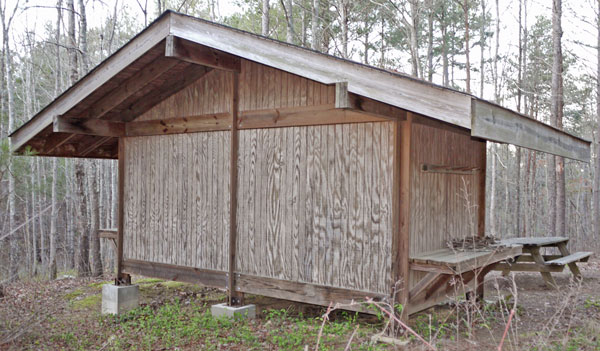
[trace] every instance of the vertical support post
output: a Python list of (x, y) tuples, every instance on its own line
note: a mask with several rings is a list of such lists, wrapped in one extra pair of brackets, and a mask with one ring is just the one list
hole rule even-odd
[[(487, 142), (483, 140), (482, 145), (480, 164), (481, 171), (479, 172), (478, 183), (478, 197), (477, 201), (478, 207), (478, 220), (477, 235), (481, 237), (485, 236), (486, 206), (486, 179), (487, 157)], [(484, 280), (487, 272), (479, 271), (481, 272), (477, 272), (476, 283), (476, 299), (483, 302), (484, 296)]]
[(486, 178), (487, 156), (487, 145), (486, 141), (482, 141), (482, 146), (480, 164), (481, 172), (480, 170), (478, 181), (478, 197), (477, 201), (478, 207), (478, 225), (477, 232), (478, 236), (483, 237), (485, 234), (486, 208)]
[(121, 280), (122, 276), (123, 256), (123, 246), (124, 224), (124, 196), (125, 168), (126, 161), (125, 158), (125, 153), (124, 138), (119, 138), (118, 141), (118, 203), (117, 244), (116, 242), (117, 250), (117, 282)]
[(235, 265), (236, 255), (237, 233), (237, 211), (238, 171), (238, 152), (239, 142), (238, 125), (239, 103), (239, 72), (233, 71), (232, 73), (232, 81), (230, 95), (230, 105), (232, 120), (231, 126), (230, 165), (230, 230), (229, 237), (228, 292), (228, 303), (230, 306), (238, 304), (242, 304), (241, 298), (241, 294), (237, 293), (235, 287)]
[(396, 121), (395, 136), (394, 173), (393, 177), (394, 211), (394, 228), (392, 248), (393, 275), (392, 280), (395, 297), (395, 303), (402, 304), (403, 308), (401, 319), (408, 320), (409, 280), (409, 248), (410, 194), (411, 168), (410, 169), (411, 145), (412, 113), (407, 112), (406, 120)]

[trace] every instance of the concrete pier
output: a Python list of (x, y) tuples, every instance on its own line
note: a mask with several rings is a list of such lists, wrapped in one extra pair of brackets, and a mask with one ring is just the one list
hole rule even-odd
[(116, 314), (116, 315), (124, 313), (139, 306), (139, 285), (118, 285), (107, 284), (103, 286), (102, 293), (102, 314)]
[(228, 306), (226, 302), (221, 304), (213, 305), (211, 307), (211, 312), (212, 316), (217, 318), (225, 316), (231, 318), (237, 317), (240, 318), (247, 318), (254, 319), (256, 316), (256, 306), (252, 304), (248, 305), (240, 306)]

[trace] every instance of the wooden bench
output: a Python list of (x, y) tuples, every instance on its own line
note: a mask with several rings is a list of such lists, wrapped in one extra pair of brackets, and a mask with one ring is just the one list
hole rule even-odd
[[(523, 246), (523, 254), (515, 260), (507, 260), (497, 263), (493, 269), (503, 271), (504, 276), (510, 272), (521, 271), (540, 272), (544, 280), (549, 287), (556, 288), (557, 286), (553, 278), (550, 273), (558, 272), (562, 272), (567, 265), (576, 279), (581, 279), (581, 274), (577, 266), (576, 262), (587, 262), (593, 252), (577, 252), (572, 254), (567, 250), (568, 237), (522, 237), (502, 240), (502, 244), (518, 244)], [(548, 247), (555, 247), (560, 251), (560, 255), (541, 255), (540, 249)]]
[(565, 256), (559, 257), (549, 261), (544, 262), (547, 265), (554, 265), (563, 266), (567, 265), (571, 263), (580, 262), (587, 262), (589, 258), (594, 252), (576, 252)]

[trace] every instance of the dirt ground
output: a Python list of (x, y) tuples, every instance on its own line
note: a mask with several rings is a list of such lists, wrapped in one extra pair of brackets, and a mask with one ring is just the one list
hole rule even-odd
[[(100, 316), (101, 288), (106, 279), (67, 278), (49, 282), (21, 282), (6, 286), (0, 300), (0, 350), (128, 350), (314, 350), (318, 339), (320, 350), (394, 350), (400, 347), (371, 343), (371, 336), (381, 331), (386, 321), (376, 316), (335, 311), (324, 324), (321, 317), (326, 311), (320, 307), (249, 295), (248, 302), (257, 304), (258, 318), (252, 321), (226, 321), (213, 319), (208, 311), (210, 305), (224, 301), (225, 294), (221, 291), (186, 284), (139, 277), (142, 307), (120, 318)], [(600, 350), (600, 259), (579, 265), (585, 280), (580, 284), (572, 283), (569, 270), (553, 274), (560, 289), (553, 290), (546, 287), (539, 273), (513, 273), (508, 279), (494, 272), (486, 277), (486, 303), (479, 306), (459, 300), (425, 311), (411, 318), (410, 327), (438, 350), (498, 350), (510, 311), (516, 302), (516, 313), (503, 344), (503, 350)], [(428, 346), (409, 335), (406, 350), (428, 350)]]

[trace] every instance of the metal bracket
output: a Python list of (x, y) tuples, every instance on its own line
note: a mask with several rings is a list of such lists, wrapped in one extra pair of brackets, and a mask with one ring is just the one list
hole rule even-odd
[(131, 277), (129, 274), (125, 273), (121, 273), (120, 275), (115, 278), (115, 285), (119, 286), (124, 285), (131, 285)]

